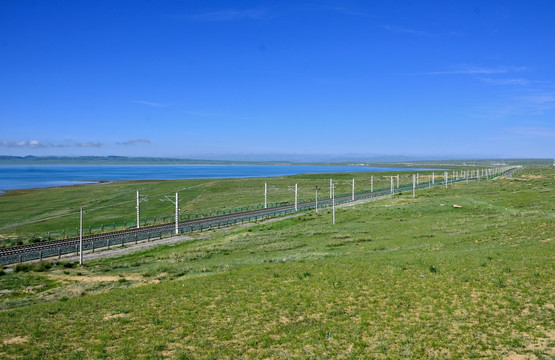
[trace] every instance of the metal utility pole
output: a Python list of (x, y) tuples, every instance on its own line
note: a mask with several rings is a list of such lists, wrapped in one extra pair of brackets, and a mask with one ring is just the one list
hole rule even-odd
[(332, 199), (332, 180), (330, 177), (330, 199)]
[(374, 184), (373, 180), (373, 176), (371, 176), (371, 192), (375, 191), (373, 189), (374, 187), (373, 182)]
[(335, 202), (334, 191), (334, 187), (335, 187), (333, 183), (332, 184), (332, 224), (335, 225)]
[(298, 187), (296, 183), (294, 188), (294, 190), (292, 186), (288, 186), (288, 190), (296, 192), (295, 193), (295, 211), (297, 211), (297, 204), (298, 196), (297, 198), (298, 191)]
[(265, 183), (264, 196), (264, 208), (267, 208), (267, 183)]
[(148, 197), (146, 196), (145, 196), (141, 198), (138, 190), (137, 189), (136, 196), (136, 204), (137, 216), (136, 227), (139, 228), (140, 228), (140, 203), (144, 201), (148, 201)]
[(83, 263), (83, 241), (82, 236), (83, 238), (83, 207), (81, 204), (80, 211), (80, 230), (79, 249), (79, 264), (82, 265)]
[(140, 197), (138, 189), (136, 192), (136, 214), (137, 218), (136, 225), (137, 228), (140, 228)]
[(355, 197), (355, 180), (353, 177), (352, 182), (352, 201), (354, 201)]
[(412, 178), (413, 182), (413, 198), (415, 198), (415, 194), (416, 178), (414, 174)]
[(391, 193), (393, 196), (394, 192), (394, 186), (393, 177), (391, 177)]
[(318, 190), (320, 189), (316, 184), (315, 189), (316, 193), (315, 198), (315, 209), (317, 213), (318, 211)]
[(175, 204), (175, 234), (177, 235), (179, 232), (179, 201), (178, 194), (176, 191), (175, 196), (175, 201), (169, 197), (165, 195), (164, 197), (166, 197), (164, 199), (160, 199), (160, 201), (167, 201), (172, 203)]
[(295, 186), (295, 211), (299, 210), (297, 209), (298, 195), (298, 187), (296, 183)]
[(444, 172), (445, 186), (446, 190), (448, 187), (448, 172)]
[(397, 186), (398, 190), (400, 186), (400, 178), (398, 174), (397, 176)]
[(179, 216), (179, 205), (178, 194), (176, 191), (175, 200), (175, 233), (177, 236), (178, 232)]
[(432, 175), (432, 184), (435, 184), (435, 172), (433, 172)]

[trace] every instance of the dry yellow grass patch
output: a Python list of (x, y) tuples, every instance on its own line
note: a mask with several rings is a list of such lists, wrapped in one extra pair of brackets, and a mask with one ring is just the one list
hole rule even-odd
[(28, 342), (28, 337), (25, 337), (17, 336), (12, 338), (4, 340), (3, 343), (4, 345), (23, 344), (27, 342)]
[(129, 314), (119, 313), (115, 314), (108, 314), (103, 317), (103, 320), (107, 321), (108, 320), (116, 319), (120, 318), (124, 318), (128, 316), (129, 316)]
[(123, 279), (130, 281), (132, 280), (136, 281), (140, 281), (144, 279), (141, 275), (135, 274), (129, 274), (124, 277), (117, 276), (103, 275), (97, 275), (93, 276), (89, 275), (70, 275), (52, 274), (48, 274), (48, 277), (59, 280), (64, 280), (80, 282), (114, 282)]

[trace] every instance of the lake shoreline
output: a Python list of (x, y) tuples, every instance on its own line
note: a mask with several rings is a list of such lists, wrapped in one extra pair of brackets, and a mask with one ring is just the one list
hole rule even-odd
[(392, 167), (377, 167), (345, 165), (229, 165), (211, 164), (205, 165), (189, 164), (187, 165), (0, 165), (0, 194), (5, 194), (12, 191), (100, 184), (105, 184), (122, 181), (160, 181), (194, 179), (214, 179), (275, 177), (308, 174), (360, 173), (381, 172), (433, 171), (439, 169)]

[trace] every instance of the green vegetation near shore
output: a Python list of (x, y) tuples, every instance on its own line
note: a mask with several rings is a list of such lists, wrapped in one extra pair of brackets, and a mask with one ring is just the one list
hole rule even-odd
[(415, 200), (410, 193), (338, 210), (335, 227), (328, 210), (274, 222), (195, 235), (192, 241), (155, 247), (126, 256), (89, 261), (82, 267), (66, 262), (22, 266), (0, 277), (0, 357), (9, 359), (30, 358), (90, 359), (95, 358), (255, 359), (305, 358), (324, 359), (383, 358), (446, 359), (450, 358), (525, 359), (552, 359), (555, 355), (554, 297), (555, 171), (551, 169), (519, 170), (514, 177), (419, 191)]
[[(79, 224), (79, 208), (83, 203), (86, 212), (84, 222), (85, 234), (89, 234), (89, 225), (92, 232), (106, 231), (136, 226), (136, 191), (149, 200), (141, 203), (141, 221), (145, 221), (149, 224), (173, 221), (175, 208), (172, 203), (159, 201), (167, 196), (172, 197), (179, 191), (180, 205), (180, 212), (183, 219), (212, 214), (222, 211), (231, 211), (256, 206), (261, 206), (264, 202), (264, 183), (268, 183), (268, 201), (271, 205), (277, 203), (294, 203), (294, 193), (291, 189), (297, 182), (299, 202), (313, 200), (315, 196), (315, 185), (320, 187), (319, 197), (329, 197), (329, 180), (332, 176), (336, 184), (336, 195), (351, 194), (353, 177), (356, 191), (371, 190), (371, 176), (374, 176), (374, 189), (390, 187), (390, 177), (400, 174), (400, 184), (412, 184), (412, 173), (394, 172), (378, 172), (374, 173), (311, 174), (281, 177), (236, 179), (200, 179), (157, 181), (125, 181), (103, 184), (93, 184), (41, 189), (11, 191), (0, 196), (0, 206), (3, 210), (0, 216), (0, 246), (9, 246), (48, 238), (48, 231), (51, 237), (77, 236)], [(432, 171), (421, 177), (422, 182), (429, 181)]]

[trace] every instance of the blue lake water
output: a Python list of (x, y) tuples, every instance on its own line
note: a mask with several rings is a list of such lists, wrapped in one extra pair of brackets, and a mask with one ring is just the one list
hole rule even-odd
[(317, 173), (362, 172), (432, 170), (428, 169), (383, 167), (343, 166), (293, 165), (0, 165), (0, 191), (73, 185), (81, 183), (92, 183), (100, 181), (137, 180), (162, 180), (185, 179), (220, 178), (265, 177)]

